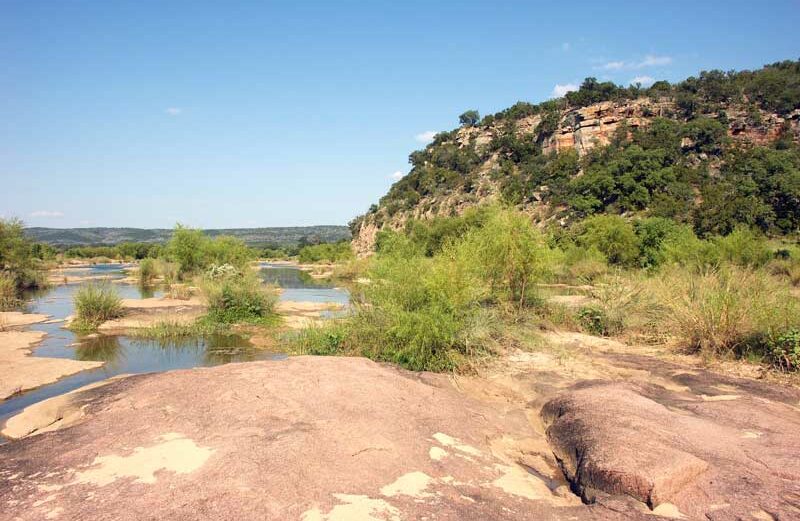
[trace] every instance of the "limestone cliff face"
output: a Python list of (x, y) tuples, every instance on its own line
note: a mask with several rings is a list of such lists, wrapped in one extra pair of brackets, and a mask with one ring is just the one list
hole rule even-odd
[[(565, 109), (560, 112), (555, 130), (546, 134), (540, 131), (543, 115), (528, 116), (515, 121), (515, 131), (519, 136), (532, 134), (539, 143), (543, 154), (559, 153), (573, 149), (582, 157), (595, 147), (608, 145), (622, 124), (631, 129), (646, 126), (659, 117), (679, 119), (679, 110), (672, 99), (639, 98), (622, 102), (607, 101), (580, 108)], [(476, 170), (476, 180), (468, 191), (462, 189), (446, 190), (433, 196), (423, 197), (411, 208), (388, 213), (380, 205), (376, 212), (368, 213), (355, 221), (353, 232), (353, 246), (359, 256), (369, 255), (374, 248), (376, 234), (382, 229), (401, 229), (409, 219), (426, 219), (438, 216), (456, 215), (473, 206), (499, 198), (499, 190), (496, 175), (499, 162), (497, 155), (489, 152), (492, 141), (504, 132), (503, 122), (486, 126), (466, 127), (458, 129), (451, 141), (461, 148), (471, 146), (485, 158)], [(785, 117), (762, 111), (755, 118), (752, 109), (742, 106), (728, 106), (723, 111), (727, 120), (729, 137), (736, 142), (763, 145), (774, 141), (787, 129), (795, 141), (800, 141), (800, 110), (796, 110)], [(553, 216), (552, 209), (545, 203), (540, 201), (522, 209), (541, 222)], [(705, 114), (702, 116), (718, 118), (720, 114)]]

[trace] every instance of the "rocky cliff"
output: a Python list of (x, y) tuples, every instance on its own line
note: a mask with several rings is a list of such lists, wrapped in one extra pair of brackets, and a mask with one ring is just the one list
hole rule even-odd
[[(756, 93), (741, 86), (741, 93), (729, 100), (710, 102), (700, 89), (687, 100), (680, 84), (667, 91), (647, 91), (634, 96), (576, 106), (567, 98), (536, 105), (523, 104), (529, 113), (521, 115), (512, 113), (516, 106), (503, 113), (485, 118), (478, 124), (442, 133), (424, 150), (411, 154), (412, 169), (408, 176), (395, 184), (386, 196), (366, 214), (351, 222), (354, 249), (362, 256), (373, 250), (376, 234), (382, 229), (401, 229), (408, 220), (459, 214), (469, 207), (502, 198), (502, 187), (527, 159), (514, 149), (521, 143), (531, 145), (522, 155), (551, 157), (573, 151), (582, 159), (595, 148), (608, 146), (613, 140), (648, 127), (656, 120), (664, 119), (683, 124), (700, 120), (711, 120), (727, 134), (726, 147), (748, 147), (769, 145), (780, 139), (796, 143), (800, 140), (800, 103), (779, 111), (765, 103), (758, 103)], [(563, 216), (563, 202), (558, 212), (547, 196), (547, 186), (528, 186), (524, 201), (511, 201), (540, 221)], [(695, 167), (706, 161), (713, 171), (721, 162), (694, 146), (699, 137), (688, 135), (681, 137), (680, 146)], [(515, 139), (515, 144), (510, 149), (502, 144)], [(732, 76), (730, 82), (741, 82), (740, 76)], [(581, 175), (584, 166), (582, 162), (577, 174)], [(799, 71), (800, 66), (790, 62)]]

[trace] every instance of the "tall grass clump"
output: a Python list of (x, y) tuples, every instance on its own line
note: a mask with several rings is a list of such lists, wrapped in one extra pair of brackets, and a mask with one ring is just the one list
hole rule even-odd
[(200, 284), (208, 304), (207, 318), (213, 322), (226, 324), (245, 323), (261, 323), (274, 319), (274, 306), (277, 299), (275, 293), (263, 285), (262, 281), (251, 270), (241, 271), (230, 265), (213, 266), (201, 280)]
[(122, 305), (121, 300), (115, 288), (109, 282), (90, 282), (80, 287), (74, 297), (74, 305), (76, 313), (76, 317), (72, 327), (81, 330), (90, 330), (95, 328), (105, 321), (117, 318), (122, 315)]
[(689, 351), (711, 356), (729, 356), (752, 350), (762, 350), (766, 342), (800, 325), (800, 302), (789, 294), (786, 286), (777, 282), (764, 271), (730, 265), (697, 273), (688, 272), (679, 268), (670, 269), (651, 281), (650, 292), (664, 307), (662, 324), (667, 328), (666, 332), (678, 340), (682, 347)]
[(637, 333), (644, 333), (650, 326), (653, 316), (657, 315), (657, 309), (644, 291), (644, 286), (641, 279), (633, 275), (622, 275), (618, 274), (606, 278), (601, 282), (596, 284), (589, 293), (592, 298), (592, 303), (580, 308), (577, 313), (578, 322), (584, 330), (595, 335), (606, 336), (620, 335), (624, 332)]

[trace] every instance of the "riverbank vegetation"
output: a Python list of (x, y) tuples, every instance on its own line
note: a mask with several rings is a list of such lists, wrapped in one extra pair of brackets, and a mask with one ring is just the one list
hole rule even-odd
[(93, 331), (103, 322), (117, 318), (122, 315), (122, 302), (116, 289), (108, 281), (97, 282), (91, 281), (79, 287), (74, 297), (75, 317), (70, 325), (71, 329), (81, 332)]
[[(419, 370), (464, 370), (503, 341), (504, 330), (530, 322), (639, 342), (662, 343), (709, 358), (748, 358), (785, 370), (795, 370), (800, 356), (800, 315), (796, 271), (800, 265), (800, 247), (790, 239), (770, 240), (755, 229), (739, 225), (726, 235), (697, 236), (691, 225), (662, 217), (628, 219), (613, 215), (592, 216), (568, 226), (539, 230), (526, 214), (510, 208), (487, 206), (466, 211), (462, 216), (409, 222), (403, 232), (380, 231), (375, 255), (369, 262), (360, 261), (351, 277), (366, 281), (355, 294), (355, 312), (351, 316), (300, 332), (293, 340), (295, 351), (313, 354), (357, 354)], [(548, 299), (560, 290), (574, 296), (573, 306)]]
[(23, 291), (42, 287), (48, 283), (44, 273), (45, 264), (54, 257), (54, 251), (45, 245), (33, 242), (25, 236), (22, 221), (0, 219), (0, 310), (10, 309), (19, 305), (21, 296)]

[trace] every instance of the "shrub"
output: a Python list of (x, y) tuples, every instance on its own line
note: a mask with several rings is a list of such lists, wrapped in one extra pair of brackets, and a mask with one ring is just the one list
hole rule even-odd
[(775, 259), (768, 265), (768, 269), (771, 274), (787, 279), (790, 284), (794, 286), (800, 286), (800, 258), (778, 258), (780, 259)]
[(294, 349), (298, 352), (304, 354), (326, 356), (341, 354), (345, 348), (346, 342), (350, 332), (347, 327), (347, 322), (343, 321), (333, 321), (320, 326), (314, 326), (306, 328), (298, 332), (292, 339)]
[(647, 268), (654, 268), (659, 266), (665, 261), (666, 257), (664, 249), (664, 243), (668, 241), (673, 237), (691, 231), (688, 227), (680, 225), (671, 219), (655, 217), (639, 220), (634, 223), (635, 232), (639, 240), (640, 254), (639, 254), (641, 266)]
[(154, 259), (146, 258), (140, 261), (138, 274), (139, 278), (139, 283), (144, 286), (150, 285), (157, 276), (156, 263)]
[(77, 329), (94, 329), (103, 322), (119, 317), (122, 313), (121, 300), (115, 288), (109, 282), (90, 282), (80, 287), (74, 297), (74, 303), (76, 314), (76, 318), (72, 326)]
[(637, 279), (615, 276), (602, 283), (596, 285), (590, 293), (593, 303), (583, 307), (579, 310), (577, 316), (579, 322), (588, 332), (603, 336), (611, 336), (618, 335), (629, 329), (638, 329), (649, 321), (652, 310), (648, 297), (644, 294), (642, 285)]
[[(46, 279), (40, 268), (40, 259), (36, 257), (36, 253), (44, 255), (49, 251), (47, 247), (33, 242), (25, 236), (23, 225), (21, 221), (14, 219), (0, 219), (0, 276), (3, 277), (1, 299), (16, 299), (23, 290), (46, 286)], [(12, 285), (14, 294), (10, 295)]]
[(586, 306), (579, 309), (577, 316), (580, 326), (589, 333), (601, 336), (610, 336), (612, 328), (608, 318), (603, 310), (597, 306)]
[(461, 369), (467, 364), (471, 356), (482, 349), (484, 329), (481, 317), (481, 302), (487, 294), (486, 286), (476, 275), (471, 266), (449, 248), (433, 258), (427, 258), (404, 236), (395, 233), (386, 247), (374, 259), (366, 275), (371, 282), (363, 288), (365, 303), (357, 305), (357, 313), (349, 317), (297, 335), (293, 341), (298, 351), (311, 354), (356, 354), (382, 361), (393, 362), (410, 369), (440, 371)]
[(167, 256), (178, 264), (178, 271), (181, 276), (193, 273), (206, 266), (203, 257), (203, 245), (206, 239), (202, 231), (188, 228), (179, 224), (175, 228), (171, 238), (166, 247), (166, 252)]
[(165, 249), (166, 258), (177, 264), (179, 278), (186, 279), (214, 265), (230, 264), (240, 269), (244, 268), (253, 257), (253, 251), (241, 240), (233, 237), (221, 236), (212, 239), (204, 235), (202, 231), (188, 228), (181, 225), (177, 225), (170, 240)]
[(199, 268), (205, 269), (214, 265), (231, 265), (239, 269), (244, 269), (254, 257), (254, 252), (240, 239), (229, 236), (219, 236), (212, 239), (205, 237), (202, 246), (202, 256)]
[(661, 247), (663, 259), (663, 263), (677, 265), (698, 271), (709, 267), (718, 266), (720, 258), (712, 244), (697, 237), (691, 228), (687, 226), (682, 226), (663, 241)]
[(773, 256), (765, 239), (748, 227), (739, 226), (731, 233), (724, 237), (716, 237), (711, 240), (718, 251), (720, 260), (724, 262), (728, 262), (745, 267), (757, 267), (762, 266), (768, 262)]
[(259, 322), (272, 318), (276, 297), (268, 288), (264, 286), (254, 273), (248, 271), (242, 274), (235, 273), (215, 278), (205, 277), (202, 282), (202, 287), (208, 303), (208, 317), (215, 322), (231, 324), (245, 322)]
[(155, 260), (154, 266), (155, 270), (163, 279), (165, 283), (172, 284), (178, 280), (180, 268), (177, 263), (168, 261), (161, 258)]
[(603, 254), (610, 264), (614, 264), (628, 266), (635, 265), (639, 255), (639, 241), (632, 225), (621, 217), (610, 215), (601, 215), (588, 218), (577, 224), (574, 232), (578, 244), (586, 248), (594, 248)]
[(460, 258), (460, 262), (469, 267), (487, 284), (494, 299), (508, 310), (521, 311), (524, 307), (541, 302), (537, 297), (535, 284), (549, 277), (553, 272), (557, 253), (547, 245), (545, 236), (533, 226), (530, 220), (525, 214), (506, 209), (493, 209), (482, 227), (470, 231), (459, 241), (453, 243), (452, 253)]

